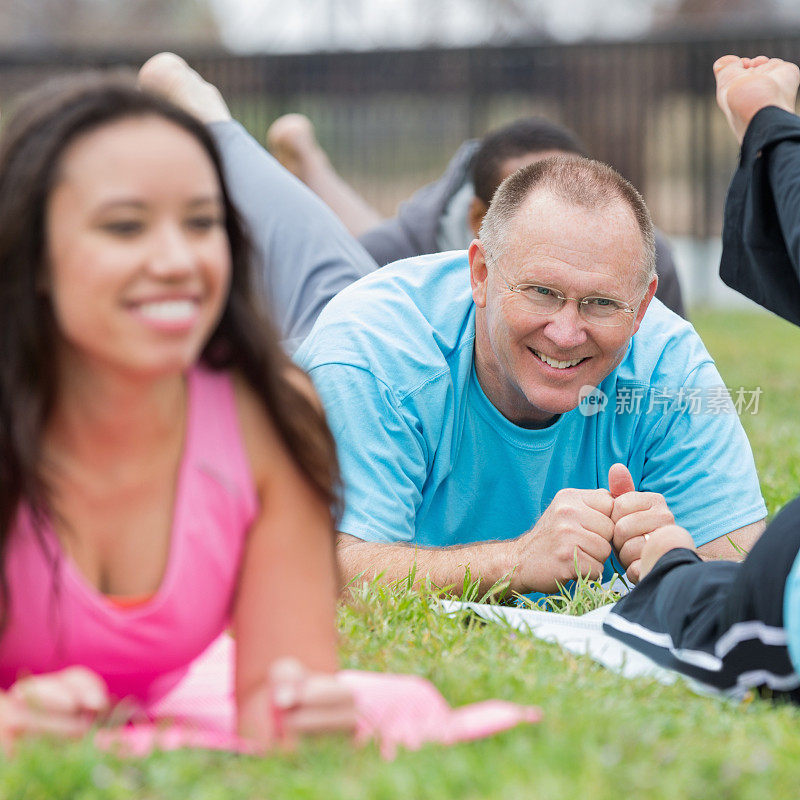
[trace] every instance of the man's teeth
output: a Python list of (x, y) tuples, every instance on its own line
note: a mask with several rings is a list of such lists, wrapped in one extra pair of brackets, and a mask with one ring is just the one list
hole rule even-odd
[(579, 358), (568, 361), (561, 361), (551, 358), (539, 351), (533, 350), (536, 356), (552, 367), (559, 369), (565, 369), (576, 365), (584, 359)]
[(191, 300), (170, 300), (166, 301), (149, 302), (141, 304), (138, 309), (141, 314), (152, 319), (160, 321), (182, 321), (190, 319), (195, 315), (197, 307), (196, 303)]

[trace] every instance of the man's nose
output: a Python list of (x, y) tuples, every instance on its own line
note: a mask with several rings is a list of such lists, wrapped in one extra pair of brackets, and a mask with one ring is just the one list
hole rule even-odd
[(579, 313), (578, 303), (574, 300), (568, 298), (560, 310), (550, 315), (550, 320), (545, 327), (544, 334), (558, 347), (565, 350), (581, 345), (587, 340), (588, 336), (586, 329), (587, 324)]
[(165, 223), (158, 228), (152, 243), (148, 266), (151, 273), (162, 278), (181, 278), (193, 271), (197, 263), (197, 258), (195, 250), (189, 238), (178, 223)]

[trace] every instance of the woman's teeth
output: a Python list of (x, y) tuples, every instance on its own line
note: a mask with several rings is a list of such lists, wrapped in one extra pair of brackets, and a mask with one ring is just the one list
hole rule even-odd
[(182, 321), (190, 319), (196, 312), (197, 307), (195, 302), (191, 300), (171, 300), (146, 303), (140, 305), (138, 309), (141, 314), (152, 319), (162, 321)]

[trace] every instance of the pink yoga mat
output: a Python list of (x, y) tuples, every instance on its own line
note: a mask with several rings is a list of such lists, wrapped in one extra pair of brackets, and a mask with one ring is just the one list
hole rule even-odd
[[(347, 670), (338, 674), (354, 693), (357, 712), (356, 743), (377, 739), (383, 758), (393, 759), (399, 745), (415, 750), (429, 742), (448, 744), (486, 737), (524, 722), (535, 723), (542, 717), (538, 708), (497, 700), (490, 700), (452, 709), (430, 682), (418, 676)], [(145, 711), (147, 721), (133, 723), (122, 728), (106, 728), (96, 734), (97, 745), (132, 755), (144, 755), (154, 749), (167, 750), (188, 747), (254, 752), (252, 745), (236, 736), (233, 694), (233, 642), (227, 635), (218, 639), (193, 665), (185, 678), (169, 695)]]

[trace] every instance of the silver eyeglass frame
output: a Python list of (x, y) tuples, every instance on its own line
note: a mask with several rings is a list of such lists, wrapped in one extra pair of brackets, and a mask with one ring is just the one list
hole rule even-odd
[[(577, 298), (566, 296), (559, 290), (545, 284), (527, 283), (512, 284), (507, 279), (503, 278), (506, 288), (516, 294), (524, 296), (524, 290), (539, 287), (547, 289), (560, 301), (559, 307), (551, 311), (541, 311), (531, 307), (527, 312), (542, 316), (546, 316), (560, 312), (568, 300), (574, 300), (578, 306), (578, 312), (582, 319), (589, 324), (605, 327), (618, 327), (635, 315), (637, 309), (629, 303), (618, 299), (599, 295), (591, 295), (581, 298)], [(608, 300), (618, 305), (613, 315), (607, 318), (608, 322), (604, 322), (586, 318), (580, 309), (594, 299), (603, 299)]]

